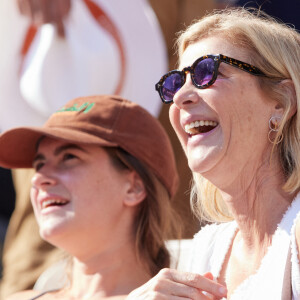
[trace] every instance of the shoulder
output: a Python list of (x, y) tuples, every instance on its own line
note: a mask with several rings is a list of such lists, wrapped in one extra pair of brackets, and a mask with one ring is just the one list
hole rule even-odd
[(5, 299), (8, 300), (29, 300), (41, 294), (41, 292), (39, 291), (31, 290), (27, 290), (25, 291), (19, 292), (11, 295), (7, 298)]

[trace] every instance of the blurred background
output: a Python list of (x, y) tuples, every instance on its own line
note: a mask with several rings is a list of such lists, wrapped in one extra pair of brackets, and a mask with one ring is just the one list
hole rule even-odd
[[(176, 68), (177, 57), (174, 46), (177, 34), (194, 20), (213, 10), (230, 6), (256, 7), (293, 26), (300, 28), (299, 20), (300, 0), (268, 0), (246, 1), (230, 0), (48, 0), (0, 0), (0, 34), (1, 46), (0, 69), (0, 132), (16, 126), (33, 126), (43, 124), (51, 114), (69, 100), (75, 97), (94, 94), (118, 94), (141, 105), (158, 118), (169, 134), (174, 148), (181, 182), (174, 204), (182, 217), (183, 229), (183, 238), (191, 238), (201, 225), (191, 213), (189, 202), (189, 191), (191, 176), (184, 154), (170, 125), (168, 117), (168, 106), (163, 106), (153, 86), (167, 70)], [(29, 192), (32, 170), (9, 170), (0, 168), (1, 199), (0, 204), (0, 248), (1, 266), (0, 299), (16, 291), (31, 288), (40, 274), (63, 254), (60, 251), (40, 239), (30, 203)]]

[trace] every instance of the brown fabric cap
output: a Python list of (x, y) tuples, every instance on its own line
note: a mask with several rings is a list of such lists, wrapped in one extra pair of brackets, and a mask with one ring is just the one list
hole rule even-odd
[(175, 160), (171, 144), (168, 136), (160, 123), (144, 109), (138, 105), (122, 98), (118, 96), (101, 95), (78, 98), (70, 101), (61, 109), (54, 113), (42, 127), (22, 127), (9, 130), (3, 133), (0, 138), (0, 165), (7, 168), (28, 168), (32, 167), (32, 163), (35, 155), (37, 142), (41, 136), (47, 136), (64, 140), (75, 143), (96, 144), (103, 146), (119, 146), (137, 158), (147, 166), (167, 188), (171, 196), (174, 196), (178, 185), (178, 174), (176, 168)]

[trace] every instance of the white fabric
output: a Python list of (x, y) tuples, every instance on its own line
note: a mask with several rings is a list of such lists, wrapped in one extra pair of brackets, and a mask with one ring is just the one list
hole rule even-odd
[(17, 7), (17, 1), (7, 0), (0, 0), (0, 34), (1, 46), (0, 69), (0, 132), (16, 126), (41, 126), (52, 113), (72, 98), (85, 95), (98, 94), (110, 94), (115, 92), (117, 83), (121, 77), (120, 70), (120, 48), (122, 48), (125, 58), (125, 72), (122, 81), (123, 85), (120, 95), (140, 104), (152, 114), (158, 116), (162, 104), (154, 85), (167, 70), (167, 51), (160, 27), (155, 15), (147, 0), (93, 0), (105, 13), (118, 31), (122, 46), (117, 46), (115, 39), (94, 20), (82, 0), (72, 0), (72, 7), (69, 17), (65, 20), (66, 30), (66, 39), (58, 38), (57, 34), (52, 25), (43, 25), (36, 35), (26, 56), (20, 73), (22, 58), (20, 53), (29, 25), (29, 20), (19, 14)]
[(184, 271), (189, 262), (191, 255), (191, 247), (193, 243), (193, 239), (185, 239), (183, 240), (168, 240), (166, 244), (171, 256), (171, 265), (170, 267), (175, 269)]
[(291, 242), (292, 246), (291, 248), (292, 256), (291, 254), (292, 268), (292, 290), (294, 297), (293, 299), (300, 299), (300, 266), (298, 256), (298, 248), (296, 243), (296, 239), (295, 230), (296, 224), (299, 220), (300, 214), (300, 212), (299, 212), (295, 221), (294, 222), (291, 233)]
[(61, 260), (51, 266), (42, 273), (38, 278), (33, 288), (33, 289), (38, 291), (45, 292), (53, 290), (57, 290), (62, 288), (68, 285), (69, 281), (66, 273), (67, 267), (67, 259), (65, 260)]
[[(298, 254), (295, 238), (295, 224), (300, 207), (300, 195), (298, 195), (284, 215), (272, 239), (272, 243), (263, 259), (259, 268), (256, 273), (250, 276), (239, 285), (231, 296), (230, 300), (263, 300), (268, 299), (277, 300), (281, 299), (284, 272), (289, 248), (292, 244), (292, 285), (293, 299), (300, 299), (300, 276)], [(188, 271), (203, 274), (207, 272), (211, 272), (215, 279), (219, 277), (227, 252), (231, 245), (237, 229), (237, 225), (234, 221), (229, 223), (207, 225), (198, 233), (194, 237), (191, 262)]]

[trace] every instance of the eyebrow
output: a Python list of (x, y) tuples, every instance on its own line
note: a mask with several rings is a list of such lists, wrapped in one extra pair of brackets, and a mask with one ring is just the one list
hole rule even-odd
[[(55, 149), (54, 154), (55, 156), (59, 155), (63, 151), (72, 149), (81, 151), (85, 153), (89, 153), (88, 151), (76, 144), (69, 143), (60, 146)], [(33, 160), (33, 163), (39, 160), (41, 160), (45, 159), (45, 156), (43, 154), (39, 153), (37, 153)]]

